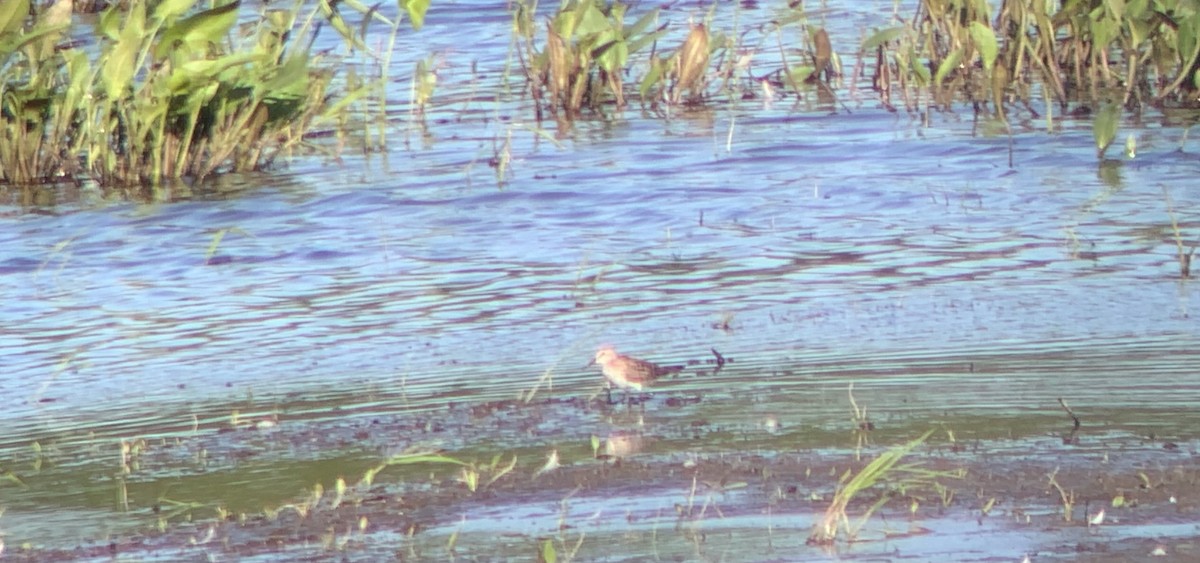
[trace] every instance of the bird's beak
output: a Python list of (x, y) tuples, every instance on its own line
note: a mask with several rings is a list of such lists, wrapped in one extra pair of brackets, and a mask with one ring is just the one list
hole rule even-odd
[(588, 362), (588, 363), (585, 367), (585, 369), (592, 366), (596, 364), (596, 361), (594, 357)]

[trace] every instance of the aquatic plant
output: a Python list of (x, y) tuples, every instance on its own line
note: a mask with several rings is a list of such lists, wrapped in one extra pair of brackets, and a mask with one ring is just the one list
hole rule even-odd
[(1059, 493), (1062, 509), (1062, 514), (1064, 522), (1071, 522), (1073, 519), (1073, 514), (1076, 503), (1076, 495), (1073, 490), (1068, 491), (1059, 484), (1057, 480), (1057, 476), (1059, 472), (1059, 468), (1055, 468), (1053, 472), (1048, 475), (1049, 486)]
[(1195, 3), (1177, 0), (1121, 2), (1072, 2), (1052, 3), (1027, 0), (1004, 1), (993, 16), (989, 4), (972, 0), (926, 0), (920, 3), (914, 16), (899, 25), (877, 30), (863, 41), (859, 57), (874, 59), (873, 85), (888, 106), (898, 96), (908, 110), (919, 110), (921, 92), (927, 88), (935, 104), (947, 107), (963, 98), (978, 106), (991, 105), (996, 116), (1005, 120), (1006, 106), (1016, 102), (1033, 111), (1031, 102), (1044, 97), (1048, 120), (1055, 101), (1062, 108), (1075, 101), (1107, 109), (1097, 114), (1095, 131), (1100, 158), (1113, 139), (1120, 107), (1166, 103), (1195, 104), (1200, 82), (1200, 9)]
[[(514, 470), (518, 457), (514, 453), (508, 464), (502, 464), (502, 454), (496, 454), (489, 463), (467, 463), (462, 466), (457, 480), (465, 485), (471, 493), (476, 493), (481, 487), (486, 488)], [(487, 478), (481, 482), (483, 477)]]
[(677, 105), (685, 100), (685, 92), (688, 101), (696, 102), (702, 100), (707, 82), (707, 70), (711, 53), (710, 42), (710, 33), (704, 24), (697, 24), (692, 26), (687, 36), (678, 49), (670, 55), (651, 57), (650, 68), (638, 89), (644, 103), (651, 105), (661, 99)]
[(865, 511), (855, 524), (851, 524), (847, 511), (851, 502), (867, 490), (884, 481), (891, 482), (894, 488), (905, 489), (935, 483), (938, 478), (961, 478), (961, 472), (932, 471), (921, 468), (919, 464), (898, 465), (900, 461), (925, 441), (935, 431), (931, 430), (913, 440), (884, 452), (856, 473), (846, 472), (840, 480), (832, 501), (808, 538), (807, 543), (811, 545), (831, 545), (837, 538), (840, 530), (844, 529), (850, 540), (854, 538), (874, 513), (893, 498), (888, 493), (881, 494)]
[(622, 78), (630, 56), (649, 45), (661, 35), (662, 29), (646, 32), (657, 17), (657, 10), (648, 12), (631, 25), (625, 25), (627, 6), (618, 2), (606, 3), (595, 0), (569, 0), (562, 4), (556, 14), (545, 23), (545, 41), (540, 51), (536, 45), (538, 24), (535, 20), (536, 3), (517, 2), (513, 14), (514, 28), (521, 42), (518, 52), (530, 92), (536, 102), (537, 115), (540, 120), (547, 109), (554, 116), (572, 117), (579, 114), (584, 107), (597, 108), (604, 102), (613, 102), (619, 107), (626, 105)]
[[(1048, 92), (1063, 105), (1082, 92), (1092, 101), (1103, 100), (1111, 92), (1120, 91), (1122, 103), (1135, 99), (1153, 99), (1159, 101), (1197, 89), (1197, 62), (1200, 19), (1193, 3), (1168, 0), (1161, 2), (1081, 2), (1049, 3), (1024, 0), (1004, 2), (993, 19), (988, 4), (969, 0), (928, 0), (921, 2), (914, 17), (901, 25), (877, 31), (863, 42), (863, 52), (876, 51), (876, 87), (886, 89), (896, 81), (930, 82), (931, 72), (933, 85), (960, 90), (973, 100), (1001, 102), (998, 96), (1010, 88), (1025, 88), (1038, 79)], [(1027, 90), (1016, 93), (1027, 98)]]
[[(362, 49), (363, 36), (345, 23), (336, 6), (359, 9), (365, 18), (399, 26), (356, 2), (334, 3), (320, 0), (305, 14), (305, 2), (296, 1), (287, 9), (264, 8), (249, 25), (234, 27), (243, 14), (238, 0), (198, 10), (196, 0), (118, 3), (101, 13), (87, 47), (65, 42), (65, 38), (87, 35), (74, 29), (70, 0), (57, 0), (48, 8), (30, 17), (30, 0), (0, 3), (0, 135), (0, 183), (26, 185), (89, 178), (106, 187), (156, 186), (177, 178), (200, 181), (216, 172), (253, 170), (269, 165), (279, 154), (298, 145), (317, 120), (341, 112), (366, 90), (356, 85), (336, 98), (330, 88), (339, 65), (327, 55), (310, 50), (321, 21), (328, 22), (352, 49)], [(421, 23), (429, 0), (402, 1), (415, 28)]]
[(1164, 196), (1166, 203), (1167, 211), (1176, 248), (1176, 257), (1178, 262), (1180, 274), (1180, 278), (1186, 279), (1191, 277), (1191, 267), (1198, 244), (1192, 244), (1186, 248), (1184, 242), (1183, 235), (1177, 219), (1174, 207), (1174, 203), (1167, 188), (1163, 187)]

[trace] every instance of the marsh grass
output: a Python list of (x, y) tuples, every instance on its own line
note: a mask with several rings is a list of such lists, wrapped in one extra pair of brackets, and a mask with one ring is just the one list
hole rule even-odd
[[(811, 545), (832, 545), (843, 531), (851, 542), (855, 539), (874, 513), (894, 498), (893, 491), (903, 496), (910, 489), (928, 488), (935, 489), (939, 479), (952, 478), (961, 478), (961, 472), (926, 470), (918, 463), (900, 465), (901, 461), (916, 448), (924, 443), (935, 431), (931, 430), (913, 440), (884, 452), (856, 473), (852, 474), (848, 471), (841, 477), (833, 499), (820, 520), (814, 527), (807, 541)], [(847, 511), (851, 502), (876, 485), (885, 482), (890, 485), (890, 491), (882, 493), (870, 504), (856, 521), (852, 522)], [(915, 496), (912, 505), (917, 506)]]
[[(284, 8), (264, 7), (247, 23), (237, 25), (244, 14), (239, 0), (211, 4), (188, 0), (119, 3), (100, 14), (87, 47), (61, 44), (74, 27), (70, 0), (58, 0), (33, 16), (29, 16), (30, 0), (0, 3), (0, 130), (0, 184), (28, 185), (89, 179), (104, 187), (149, 187), (184, 179), (199, 183), (214, 173), (256, 170), (270, 165), (281, 155), (297, 148), (320, 120), (335, 120), (381, 82), (346, 80), (347, 90), (336, 94), (332, 87), (341, 59), (310, 48), (323, 22), (342, 36), (349, 52), (365, 52), (364, 35), (369, 20), (399, 26), (357, 2), (333, 3), (323, 0), (310, 4), (299, 0)], [(419, 26), (429, 1), (416, 0), (403, 3), (414, 26)], [(361, 33), (346, 23), (337, 6), (360, 10), (364, 22)]]

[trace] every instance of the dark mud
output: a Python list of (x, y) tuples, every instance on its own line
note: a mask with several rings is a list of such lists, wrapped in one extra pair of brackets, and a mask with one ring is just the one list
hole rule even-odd
[[(559, 560), (763, 560), (1045, 561), (1195, 561), (1200, 555), (1200, 475), (1194, 442), (1175, 442), (1118, 430), (1089, 428), (1088, 421), (1072, 436), (1070, 419), (1062, 412), (1043, 428), (1008, 438), (966, 439), (944, 425), (904, 460), (885, 482), (856, 496), (846, 511), (857, 537), (842, 529), (834, 545), (810, 545), (806, 540), (832, 500), (841, 477), (859, 470), (888, 448), (920, 435), (930, 425), (917, 420), (876, 422), (873, 432), (856, 431), (850, 418), (804, 428), (783, 427), (773, 416), (740, 428), (713, 422), (695, 413), (715, 406), (663, 392), (641, 404), (611, 406), (581, 398), (460, 404), (418, 413), (352, 413), (315, 420), (243, 417), (233, 426), (176, 437), (138, 440), (124, 459), (128, 509), (110, 517), (133, 522), (128, 527), (66, 547), (9, 544), (4, 557), (13, 561), (128, 560), (533, 560), (550, 545)], [(363, 476), (386, 460), (434, 451), (467, 465), (440, 462), (398, 463), (379, 470), (368, 483)], [(53, 455), (62, 464), (79, 463), (69, 444), (60, 444)], [(883, 498), (887, 501), (861, 524), (859, 518)], [(823, 436), (824, 445), (805, 444), (812, 435)], [(139, 482), (154, 491), (138, 493)]]

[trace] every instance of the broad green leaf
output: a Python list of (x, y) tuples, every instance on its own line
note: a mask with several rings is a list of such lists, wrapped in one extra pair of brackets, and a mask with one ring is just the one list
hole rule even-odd
[(1113, 19), (1118, 21), (1123, 19), (1125, 14), (1125, 4), (1124, 0), (1105, 0), (1104, 3), (1110, 13), (1113, 17)]
[(1116, 104), (1111, 102), (1104, 105), (1097, 114), (1093, 126), (1093, 133), (1098, 153), (1098, 157), (1103, 158), (1104, 153), (1115, 138), (1120, 114), (1120, 107)]
[(171, 22), (191, 10), (197, 0), (163, 0), (158, 3), (153, 12), (152, 19), (158, 22)]
[(424, 23), (426, 13), (430, 5), (430, 0), (400, 0), (401, 7), (407, 12), (414, 30), (420, 30)]
[(300, 53), (291, 56), (279, 67), (275, 76), (263, 85), (263, 91), (273, 96), (301, 96), (306, 91), (309, 77), (308, 68), (309, 59), (307, 53)]
[(1153, 29), (1149, 23), (1145, 21), (1135, 20), (1128, 20), (1128, 24), (1127, 28), (1129, 33), (1131, 44), (1139, 48), (1141, 44), (1145, 39), (1151, 29)]
[(69, 81), (63, 99), (63, 106), (73, 111), (77, 110), (83, 106), (80, 102), (86, 93), (90, 93), (91, 70), (90, 57), (82, 50), (75, 49), (63, 53), (68, 73)]
[(216, 82), (211, 82), (201, 87), (192, 90), (184, 97), (185, 103), (181, 106), (172, 105), (171, 109), (173, 114), (178, 115), (192, 116), (196, 116), (206, 103), (213, 98), (220, 87), (220, 84)]
[(177, 94), (191, 89), (196, 85), (206, 85), (217, 72), (218, 61), (205, 59), (186, 62), (175, 68), (167, 81), (168, 88), (172, 93)]
[(557, 553), (552, 540), (547, 539), (543, 541), (539, 560), (546, 563), (557, 563)]
[(606, 33), (600, 40), (605, 42), (592, 51), (592, 58), (595, 59), (600, 67), (607, 72), (620, 72), (624, 67), (628, 57), (628, 52), (627, 47), (624, 42), (612, 38), (613, 33)]
[(930, 84), (931, 78), (930, 70), (927, 65), (923, 63), (921, 59), (917, 58), (914, 53), (910, 51), (910, 55), (908, 61), (910, 62), (909, 67), (915, 74), (918, 80), (918, 85), (923, 86), (927, 86)]
[(155, 50), (156, 58), (161, 59), (182, 45), (191, 50), (205, 49), (210, 44), (220, 42), (237, 20), (237, 10), (240, 5), (240, 0), (236, 0), (223, 6), (203, 11), (183, 19), (170, 26), (163, 34)]
[(613, 27), (611, 23), (599, 9), (593, 4), (589, 2), (588, 7), (583, 13), (577, 28), (577, 33), (579, 37), (583, 37), (594, 34), (611, 31)]
[(228, 69), (244, 65), (255, 60), (258, 56), (251, 54), (237, 54), (215, 59), (202, 59), (186, 62), (176, 67), (167, 81), (170, 94), (175, 95), (186, 93), (193, 95), (189, 91), (199, 88), (206, 88), (210, 85), (217, 85), (218, 76)]
[(42, 9), (38, 17), (36, 24), (37, 26), (54, 27), (66, 24), (70, 24), (73, 12), (73, 0), (55, 0), (52, 4)]
[(30, 8), (30, 0), (10, 0), (0, 4), (0, 35), (7, 34), (19, 30), (22, 26)]
[(125, 90), (132, 81), (135, 71), (136, 59), (144, 38), (145, 18), (144, 3), (135, 3), (129, 7), (117, 42), (108, 52), (103, 64), (103, 70), (101, 74), (106, 94), (111, 101), (121, 98)]
[(975, 46), (979, 51), (985, 70), (990, 73), (998, 54), (997, 40), (991, 28), (977, 21), (970, 23), (970, 35)]
[(32, 45), (28, 55), (39, 61), (46, 61), (54, 57), (56, 46), (63, 35), (63, 31), (70, 26), (73, 12), (73, 5), (72, 0), (56, 0), (41, 11), (32, 31), (36, 33), (47, 31), (37, 45)]
[(949, 53), (939, 66), (934, 81), (935, 85), (940, 87), (947, 76), (960, 65), (962, 54), (962, 48), (956, 48)]
[(624, 23), (624, 18), (627, 11), (627, 6), (618, 2), (609, 4), (607, 9), (605, 12), (610, 19), (614, 23), (616, 27), (621, 27)]
[(1195, 20), (1196, 25), (1187, 25), (1181, 26), (1176, 35), (1176, 50), (1182, 54), (1193, 54), (1197, 47), (1197, 41), (1200, 41), (1200, 14), (1190, 19)]
[(640, 18), (631, 26), (625, 26), (622, 31), (624, 36), (627, 40), (633, 38), (633, 36), (643, 33), (656, 19), (660, 11), (657, 8), (645, 14)]
[(103, 12), (99, 20), (98, 27), (100, 33), (109, 39), (115, 41), (119, 40), (120, 35), (122, 28), (122, 20), (121, 16), (126, 12), (113, 6)]
[(881, 30), (875, 33), (864, 41), (861, 48), (866, 51), (873, 50), (883, 44), (891, 42), (903, 36), (906, 32), (908, 28), (901, 26)]
[(627, 42), (629, 53), (635, 53), (640, 52), (644, 47), (659, 39), (665, 35), (667, 31), (664, 27), (650, 33), (642, 35), (632, 40)]
[(650, 68), (646, 75), (643, 79), (639, 87), (639, 93), (642, 98), (647, 98), (651, 89), (656, 86), (660, 85), (666, 65), (660, 58), (654, 57), (651, 62)]
[(807, 80), (816, 70), (814, 66), (795, 66), (790, 69), (789, 75), (794, 84), (801, 84)]
[(1119, 34), (1118, 23), (1112, 20), (1107, 19), (1103, 19), (1093, 23), (1091, 29), (1094, 39), (1094, 44), (1100, 49), (1107, 49), (1109, 45)]
[(1130, 0), (1126, 5), (1126, 12), (1131, 19), (1143, 20), (1153, 15), (1149, 9), (1150, 0)]
[(0, 36), (0, 55), (17, 51), (32, 43), (36, 42), (49, 35), (58, 33), (69, 27), (65, 25), (36, 29), (27, 34), (23, 35), (15, 33), (4, 36)]
[(548, 26), (562, 38), (569, 38), (573, 36), (574, 30), (576, 25), (577, 17), (573, 11), (559, 11)]

